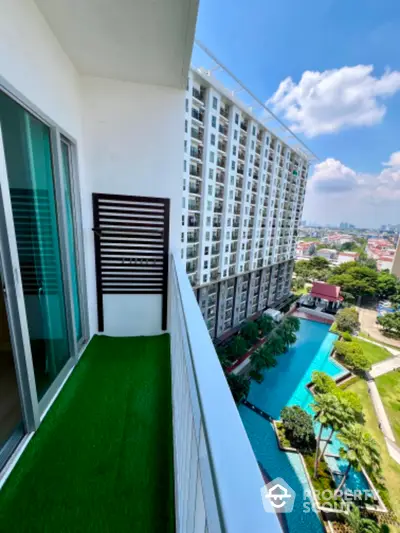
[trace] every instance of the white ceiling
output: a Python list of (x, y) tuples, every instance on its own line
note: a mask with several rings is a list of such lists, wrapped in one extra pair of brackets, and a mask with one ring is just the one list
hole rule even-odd
[(193, 42), (199, 0), (35, 0), (38, 6), (63, 48), (79, 71), (84, 74), (136, 82), (181, 88), (185, 88)]

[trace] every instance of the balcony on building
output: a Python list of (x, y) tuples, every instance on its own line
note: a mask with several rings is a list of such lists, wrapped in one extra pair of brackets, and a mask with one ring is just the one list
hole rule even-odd
[(210, 279), (213, 281), (214, 281), (220, 278), (219, 271), (217, 270), (212, 270), (210, 275)]
[(196, 211), (200, 212), (200, 209), (201, 205), (199, 200), (196, 196), (195, 199), (189, 197), (188, 206), (188, 210), (191, 211)]
[(225, 137), (228, 135), (228, 128), (227, 126), (223, 124), (219, 124), (218, 132)]
[(226, 153), (227, 147), (227, 143), (223, 141), (218, 141), (218, 145), (217, 147), (220, 152)]
[(245, 135), (242, 133), (241, 132), (239, 139), (239, 143), (240, 145), (245, 147), (246, 145), (247, 139), (246, 135)]
[(238, 174), (243, 175), (244, 173), (244, 166), (242, 165), (239, 166), (238, 164), (237, 172)]
[(227, 121), (229, 117), (229, 109), (227, 105), (221, 105), (220, 110), (220, 116)]
[(232, 276), (235, 274), (235, 268), (234, 266), (230, 266), (229, 269), (229, 275)]
[(192, 116), (192, 120), (194, 120), (196, 125), (201, 126), (203, 126), (204, 118), (204, 112), (194, 107), (193, 107), (191, 112)]
[(224, 169), (226, 165), (226, 157), (220, 156), (218, 156), (217, 159), (217, 166)]
[(213, 227), (220, 228), (221, 226), (221, 217), (215, 216), (213, 218)]
[(193, 177), (197, 179), (201, 179), (201, 167), (199, 164), (195, 165), (191, 164), (189, 168), (189, 173), (190, 177)]
[(199, 232), (198, 230), (194, 230), (189, 228), (188, 230), (187, 237), (187, 242), (190, 243), (198, 243), (199, 241)]
[(200, 216), (196, 214), (197, 215), (189, 215), (188, 218), (188, 226), (192, 228), (195, 228), (200, 226)]
[(245, 119), (241, 121), (240, 126), (241, 130), (245, 132), (247, 132), (248, 128), (248, 121), (249, 120)]
[[(220, 200), (223, 199), (224, 195), (224, 188), (220, 186), (215, 188), (215, 197)], [(222, 202), (219, 202), (219, 206), (220, 204), (222, 208)]]
[(212, 237), (212, 241), (215, 242), (217, 242), (221, 240), (221, 231), (219, 230), (215, 231), (213, 231)]
[(203, 131), (198, 128), (192, 127), (191, 130), (191, 135), (192, 139), (194, 142), (203, 143)]
[(204, 87), (200, 87), (200, 89), (193, 87), (192, 92), (193, 99), (195, 99), (198, 103), (203, 104), (204, 104), (205, 90), (205, 88)]
[(203, 155), (203, 151), (201, 147), (199, 146), (191, 146), (190, 149), (190, 154), (191, 158), (198, 160), (201, 162), (202, 160)]
[(197, 181), (191, 180), (189, 183), (189, 193), (192, 194), (201, 195), (201, 184)]
[(216, 182), (220, 184), (224, 184), (225, 180), (225, 173), (222, 171), (218, 170), (216, 174)]

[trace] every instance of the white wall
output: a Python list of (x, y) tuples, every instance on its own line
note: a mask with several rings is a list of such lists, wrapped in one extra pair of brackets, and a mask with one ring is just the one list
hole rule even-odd
[[(97, 330), (97, 310), (95, 289), (91, 192), (97, 192), (147, 195), (171, 198), (171, 250), (180, 250), (182, 171), (182, 155), (184, 128), (184, 91), (96, 78), (80, 77), (32, 0), (0, 0), (0, 76), (77, 141), (83, 215), (84, 244), (88, 285), (88, 298), (91, 335)], [(123, 335), (150, 334), (158, 332), (161, 326), (159, 297), (123, 297), (112, 296), (105, 299), (105, 333)], [(140, 314), (136, 311), (139, 304)]]
[[(182, 194), (184, 123), (184, 91), (161, 87), (142, 85), (98, 78), (82, 77), (82, 89), (87, 187), (92, 192), (164, 197), (171, 199), (170, 250), (180, 251)], [(160, 296), (109, 295), (104, 298), (105, 310), (105, 333), (112, 335), (154, 334), (160, 332), (161, 323)], [(91, 316), (96, 316), (96, 299), (93, 285), (90, 289), (89, 306)], [(91, 213), (91, 193), (85, 197), (85, 209)], [(94, 280), (94, 263), (89, 266), (88, 278)], [(94, 256), (92, 238), (88, 254), (90, 258)], [(85, 232), (90, 233), (92, 225), (88, 225)]]

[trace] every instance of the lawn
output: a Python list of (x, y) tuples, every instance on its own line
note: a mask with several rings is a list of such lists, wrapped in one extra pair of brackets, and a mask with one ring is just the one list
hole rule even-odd
[[(360, 398), (363, 406), (365, 418), (365, 428), (373, 437), (379, 443), (380, 450), (382, 474), (385, 479), (385, 484), (390, 496), (390, 500), (391, 506), (399, 522), (400, 520), (400, 467), (389, 455), (382, 433), (379, 428), (374, 409), (369, 396), (367, 384), (364, 380), (360, 379), (345, 388), (350, 391), (355, 392)], [(394, 526), (390, 526), (390, 531), (400, 531), (400, 529), (395, 530)], [(387, 503), (383, 493), (381, 493), (385, 502)]]
[(63, 389), (11, 474), (1, 492), (0, 505), (0, 533), (109, 533), (154, 532), (171, 533), (175, 531), (174, 506), (173, 449), (169, 338), (163, 335), (155, 337), (117, 338), (102, 336), (94, 337)]
[(367, 356), (371, 363), (371, 364), (375, 364), (384, 360), (392, 356), (391, 355), (390, 352), (384, 348), (370, 343), (354, 337), (353, 342), (355, 342), (361, 346), (365, 355)]
[(400, 445), (400, 372), (394, 371), (378, 377), (375, 381), (388, 416), (398, 444)]
[(378, 339), (376, 339), (369, 334), (362, 331), (360, 331), (358, 335), (360, 337), (362, 337), (368, 339), (372, 341), (377, 342), (390, 348), (398, 349), (399, 348), (392, 344), (391, 344), (388, 342), (385, 343)]

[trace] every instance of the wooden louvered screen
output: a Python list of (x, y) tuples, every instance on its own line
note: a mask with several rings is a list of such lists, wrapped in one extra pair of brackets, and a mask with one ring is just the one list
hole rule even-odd
[(96, 275), (99, 331), (104, 331), (103, 295), (112, 294), (162, 294), (162, 329), (167, 330), (168, 265), (169, 241), (169, 216), (170, 204), (169, 199), (135, 196), (93, 193), (93, 210), (95, 245)]

